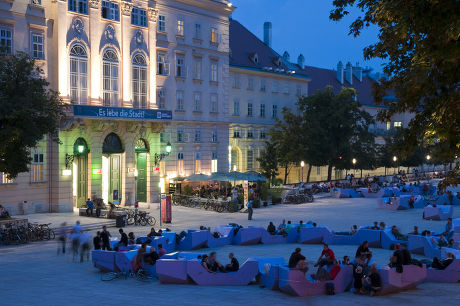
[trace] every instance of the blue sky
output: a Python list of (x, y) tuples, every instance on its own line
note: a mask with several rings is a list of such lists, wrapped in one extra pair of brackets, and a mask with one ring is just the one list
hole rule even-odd
[(358, 38), (348, 35), (349, 26), (356, 16), (357, 11), (339, 22), (329, 21), (329, 14), (332, 8), (332, 0), (232, 0), (233, 5), (237, 7), (232, 15), (233, 19), (237, 20), (262, 40), (263, 26), (264, 21), (272, 21), (272, 46), (274, 50), (281, 54), (287, 49), (291, 57), (291, 61), (295, 61), (300, 52), (304, 55), (306, 60), (306, 65), (321, 67), (330, 69), (335, 68), (339, 60), (345, 63), (349, 61), (354, 65), (359, 62), (362, 67), (369, 66), (373, 68), (375, 72), (381, 71), (382, 60), (376, 59), (365, 62), (363, 56), (363, 48), (377, 41), (378, 31), (376, 27), (365, 29)]

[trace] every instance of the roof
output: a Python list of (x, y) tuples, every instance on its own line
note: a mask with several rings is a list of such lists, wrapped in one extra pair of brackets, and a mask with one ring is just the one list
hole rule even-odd
[[(280, 55), (262, 41), (237, 21), (230, 18), (230, 66), (269, 72), (276, 74), (282, 74), (289, 75), (294, 77), (309, 78), (306, 70), (301, 68), (299, 65), (288, 62)], [(279, 66), (276, 63), (278, 59), (282, 62)], [(253, 60), (255, 55), (257, 55), (257, 61)]]
[(361, 81), (353, 75), (352, 78), (352, 84), (348, 83), (345, 77), (345, 72), (344, 75), (344, 82), (342, 85), (337, 79), (337, 72), (336, 70), (321, 68), (310, 66), (306, 66), (306, 70), (308, 74), (312, 79), (309, 83), (309, 90), (308, 94), (310, 95), (314, 94), (318, 90), (323, 90), (327, 86), (332, 86), (333, 90), (336, 94), (340, 91), (342, 87), (351, 87), (355, 89), (358, 93), (358, 100), (362, 105), (369, 106), (377, 107), (374, 101), (372, 93), (372, 88), (375, 81), (367, 76), (363, 72), (362, 81)]

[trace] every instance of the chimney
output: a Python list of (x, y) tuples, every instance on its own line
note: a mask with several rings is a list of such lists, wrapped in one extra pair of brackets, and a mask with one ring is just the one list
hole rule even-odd
[(352, 77), (353, 79), (352, 70), (352, 66), (350, 62), (348, 62), (345, 68), (345, 78), (347, 82), (351, 85), (352, 85)]
[(305, 59), (303, 55), (301, 54), (298, 56), (297, 63), (300, 67), (302, 69), (306, 68), (305, 67)]
[(283, 59), (288, 62), (290, 62), (290, 55), (286, 50), (283, 54)]
[(264, 42), (267, 46), (271, 47), (272, 45), (272, 23), (270, 22), (265, 22), (264, 25)]
[(341, 83), (342, 84), (344, 83), (343, 79), (344, 75), (344, 69), (343, 64), (340, 60), (339, 63), (337, 65), (337, 81)]
[(358, 64), (357, 62), (355, 67), (353, 67), (353, 74), (355, 77), (356, 78), (361, 82), (362, 82), (363, 72), (363, 68), (359, 66), (359, 62)]

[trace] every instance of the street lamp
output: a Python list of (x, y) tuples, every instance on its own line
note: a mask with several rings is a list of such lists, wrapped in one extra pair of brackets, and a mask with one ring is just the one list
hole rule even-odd
[(397, 157), (395, 156), (393, 156), (393, 161), (396, 162), (397, 161)]
[(356, 158), (353, 158), (352, 161), (354, 173), (353, 176), (355, 174), (356, 170), (355, 166), (357, 162)]
[(172, 146), (170, 142), (168, 142), (166, 146), (166, 151), (169, 156), (170, 151), (171, 153), (172, 147)]
[(304, 161), (301, 161), (300, 166), (301, 164), (302, 172), (302, 183), (303, 181), (303, 170), (305, 165)]
[(233, 167), (233, 171), (236, 172), (237, 168), (237, 166), (235, 164)]
[[(393, 156), (393, 162), (396, 163), (397, 159), (397, 157), (395, 156)], [(395, 173), (395, 166), (394, 168), (394, 175)], [(398, 171), (399, 173), (399, 169), (398, 167)]]

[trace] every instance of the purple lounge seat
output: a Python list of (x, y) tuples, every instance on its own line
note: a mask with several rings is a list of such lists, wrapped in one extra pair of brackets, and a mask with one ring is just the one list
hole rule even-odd
[(435, 245), (432, 241), (433, 236), (428, 237), (419, 235), (408, 235), (408, 250), (413, 253), (423, 255), (430, 258), (437, 257), (439, 258), (441, 254), (439, 247)]
[[(387, 197), (383, 197), (378, 199), (378, 204), (379, 208), (391, 210), (405, 210), (408, 208), (400, 205), (400, 199), (399, 197), (393, 198)], [(387, 204), (390, 202), (392, 204)]]
[(452, 217), (453, 213), (453, 206), (451, 205), (439, 205), (435, 207), (429, 205), (424, 208), (424, 210), (423, 215), (424, 219), (431, 220), (447, 220), (447, 219)]
[(306, 227), (300, 228), (299, 232), (298, 243), (307, 244), (317, 244), (322, 243), (326, 240), (332, 235), (330, 231), (327, 227), (322, 226), (318, 226), (316, 227)]
[(262, 234), (264, 230), (262, 227), (248, 227), (246, 228), (240, 228), (237, 233), (234, 237), (233, 242), (233, 244), (240, 245), (252, 245), (257, 244), (261, 242)]
[(209, 231), (207, 230), (188, 230), (188, 232), (186, 236), (180, 242), (178, 246), (178, 249), (185, 250), (194, 250), (202, 248), (206, 246), (209, 236)]
[(430, 268), (427, 269), (427, 277), (426, 281), (431, 282), (451, 283), (455, 283), (460, 282), (460, 259), (455, 259), (452, 263), (443, 270), (441, 270)]
[(168, 284), (187, 284), (192, 283), (187, 274), (187, 260), (165, 259), (161, 259), (156, 262), (156, 272), (161, 283)]
[(272, 235), (265, 230), (262, 232), (262, 236), (261, 239), (262, 244), (279, 244), (286, 243), (287, 241), (287, 237), (283, 237), (283, 235)]
[(445, 258), (447, 257), (447, 253), (450, 252), (453, 254), (456, 259), (460, 259), (460, 250), (458, 249), (449, 248), (445, 247), (442, 247), (441, 250), (441, 258)]
[(117, 268), (115, 264), (115, 256), (116, 252), (114, 251), (96, 250), (92, 250), (92, 253), (91, 251), (93, 265), (103, 271), (117, 271)]
[(279, 266), (284, 266), (286, 265), (285, 261), (283, 257), (257, 257), (253, 258), (249, 258), (248, 260), (258, 261), (258, 270), (257, 281), (263, 286), (270, 289), (275, 290), (279, 290)]
[(427, 275), (427, 271), (426, 266), (421, 267), (414, 265), (403, 265), (403, 272), (401, 273), (396, 272), (396, 268), (392, 268), (386, 267), (379, 269), (379, 273), (381, 278), (382, 284), (381, 294), (393, 293), (415, 288), (426, 279)]
[(224, 226), (220, 226), (215, 229), (215, 232), (221, 233), (221, 237), (217, 238), (214, 237), (212, 233), (208, 231), (208, 235), (207, 246), (211, 248), (213, 248), (232, 244), (234, 235), (234, 228), (231, 226), (228, 225)]
[(380, 239), (381, 245), (381, 247), (384, 249), (392, 249), (392, 246), (395, 244), (406, 244), (409, 242), (407, 241), (399, 240), (392, 234), (391, 230), (383, 230), (385, 231), (380, 231), (381, 233), (380, 232), (381, 241)]
[(258, 265), (257, 261), (248, 260), (242, 265), (241, 265), (239, 270), (235, 272), (219, 273), (210, 273), (207, 271), (205, 269), (198, 260), (191, 260), (187, 262), (187, 273), (190, 278), (198, 285), (212, 286), (239, 286), (248, 285), (256, 276), (258, 272)]
[(341, 266), (341, 269), (334, 280), (320, 281), (314, 281), (307, 277), (305, 275), (302, 271), (296, 270), (292, 270), (287, 267), (279, 267), (279, 287), (282, 292), (297, 296), (308, 296), (325, 295), (325, 283), (333, 283), (334, 287), (335, 293), (341, 293), (349, 289), (352, 283), (353, 275), (352, 266)]

